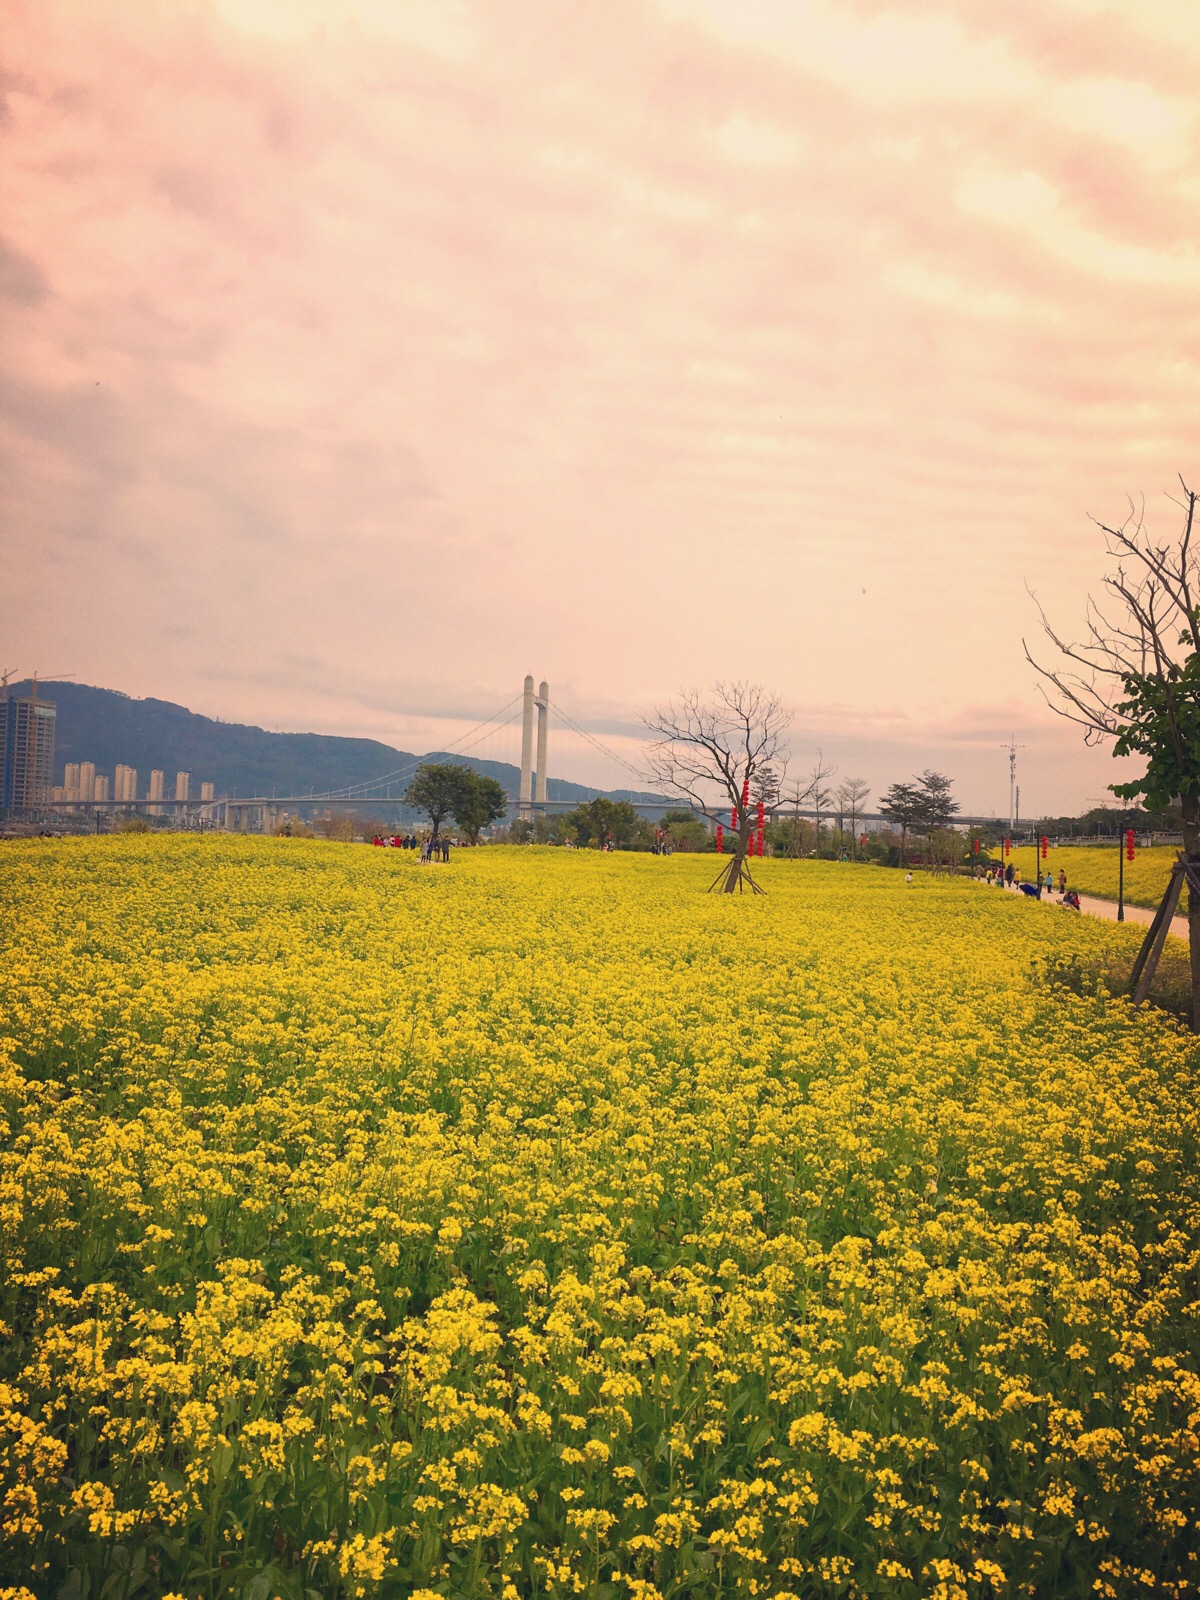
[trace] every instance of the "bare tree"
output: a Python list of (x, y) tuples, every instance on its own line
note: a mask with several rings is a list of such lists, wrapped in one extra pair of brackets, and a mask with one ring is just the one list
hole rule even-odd
[(837, 795), (844, 812), (849, 817), (852, 837), (851, 852), (852, 859), (857, 859), (859, 833), (858, 829), (859, 819), (870, 791), (870, 787), (862, 778), (848, 778), (838, 787)]
[(802, 819), (801, 810), (807, 796), (807, 791), (797, 782), (793, 787), (785, 802), (790, 809), (790, 813), (786, 819), (787, 847), (786, 852), (788, 859), (799, 859), (807, 844), (808, 823)]
[(809, 778), (806, 794), (815, 816), (815, 851), (819, 855), (820, 847), (821, 815), (830, 808), (833, 796), (830, 788), (826, 786), (824, 780), (836, 774), (836, 767), (825, 764), (822, 751), (818, 750)]
[(729, 811), (737, 815), (734, 853), (712, 886), (730, 894), (748, 884), (754, 892), (762, 893), (746, 865), (754, 823), (752, 809), (761, 798), (766, 814), (774, 814), (786, 775), (786, 734), (792, 718), (777, 695), (753, 684), (717, 682), (706, 699), (695, 689), (656, 709), (645, 724), (658, 737), (650, 752), (649, 773), (653, 782), (689, 802), (699, 812), (715, 823)]
[(314, 827), (324, 839), (348, 843), (353, 838), (354, 826), (349, 816), (340, 812), (327, 812), (314, 820)]
[[(1183, 513), (1182, 529), (1170, 542), (1160, 543), (1146, 529), (1143, 512), (1131, 502), (1127, 519), (1116, 527), (1095, 520), (1115, 567), (1103, 580), (1103, 600), (1088, 599), (1083, 639), (1070, 641), (1055, 630), (1035, 597), (1044, 632), (1058, 654), (1054, 665), (1042, 665), (1025, 644), (1025, 656), (1042, 678), (1043, 691), (1051, 709), (1082, 727), (1088, 745), (1112, 739), (1114, 755), (1141, 755), (1148, 762), (1143, 778), (1109, 787), (1122, 799), (1140, 798), (1159, 810), (1179, 799), (1185, 851), (1161, 908), (1158, 928), (1164, 932), (1185, 878), (1189, 889), (1188, 905), (1193, 1031), (1200, 1032), (1200, 557), (1192, 546), (1198, 495), (1181, 479), (1183, 498), (1168, 497)], [(1150, 944), (1149, 936), (1139, 963), (1139, 973)]]

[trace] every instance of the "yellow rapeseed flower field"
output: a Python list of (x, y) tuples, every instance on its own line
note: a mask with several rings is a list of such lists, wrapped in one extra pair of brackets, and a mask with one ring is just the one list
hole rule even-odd
[(1066, 874), (1069, 884), (1080, 893), (1113, 900), (1118, 898), (1119, 876), (1123, 865), (1125, 898), (1128, 903), (1157, 908), (1166, 889), (1171, 867), (1179, 853), (1178, 848), (1169, 846), (1135, 847), (1135, 861), (1122, 860), (1116, 844), (1111, 842), (1103, 845), (1069, 845), (1051, 846), (1044, 861), (1032, 846), (1021, 846), (1014, 849), (1010, 858), (1024, 880), (1032, 882), (1038, 869), (1044, 875), (1048, 867), (1057, 885), (1060, 868)]
[(0, 1596), (180, 1600), (358, 1597), (771, 1597), (1194, 1596), (1200, 1593), (1200, 1073), (1194, 1041), (1167, 1018), (1053, 988), (1046, 973), (1059, 959), (1136, 948), (1141, 931), (1045, 913), (977, 885), (832, 863), (761, 862), (765, 899), (706, 896), (712, 859), (484, 848), (423, 868), (408, 853), (294, 840), (129, 837), (6, 844), (0, 857), (2, 1349), (0, 1372)]

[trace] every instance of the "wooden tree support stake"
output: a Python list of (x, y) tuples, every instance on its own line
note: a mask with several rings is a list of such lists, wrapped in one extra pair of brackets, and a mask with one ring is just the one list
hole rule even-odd
[[(765, 891), (755, 882), (743, 858), (738, 875), (738, 891), (743, 892), (745, 883), (749, 884), (751, 889), (755, 894), (764, 895)], [(710, 886), (710, 893), (715, 891), (722, 882), (727, 881), (730, 874), (733, 870), (735, 863), (731, 860), (727, 866), (723, 866)]]
[(1162, 953), (1185, 878), (1192, 878), (1182, 857), (1174, 864), (1165, 893), (1134, 964), (1130, 977), (1133, 1006), (1140, 1006), (1146, 999)]

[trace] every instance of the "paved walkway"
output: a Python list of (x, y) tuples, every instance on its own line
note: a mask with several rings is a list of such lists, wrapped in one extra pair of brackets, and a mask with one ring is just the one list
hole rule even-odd
[[(1081, 912), (1112, 921), (1117, 921), (1118, 902), (1080, 894)], [(1125, 921), (1148, 927), (1152, 924), (1155, 914), (1153, 910), (1137, 905), (1132, 905), (1127, 902), (1125, 906)], [(1189, 925), (1186, 916), (1175, 915), (1172, 919), (1170, 933), (1186, 942), (1189, 936)], [(1048, 896), (1044, 895), (1040, 903), (1063, 911), (1056, 890)]]
[[(1113, 921), (1117, 920), (1118, 902), (1086, 896), (1080, 894), (1081, 908), (1084, 912)], [(1153, 921), (1155, 913), (1152, 909), (1125, 903), (1125, 921), (1137, 923), (1149, 927)], [(1174, 936), (1186, 941), (1189, 936), (1188, 918), (1176, 914), (1172, 919), (1170, 931)]]
[[(1111, 900), (1080, 894), (1081, 912), (1112, 921), (1117, 921), (1118, 901)], [(1148, 927), (1152, 924), (1155, 914), (1152, 909), (1125, 902), (1125, 921)], [(1190, 936), (1187, 916), (1175, 915), (1172, 919), (1170, 933), (1186, 942)], [(1056, 889), (1048, 895), (1044, 893), (1038, 903), (1062, 911), (1066, 909), (1061, 904)]]

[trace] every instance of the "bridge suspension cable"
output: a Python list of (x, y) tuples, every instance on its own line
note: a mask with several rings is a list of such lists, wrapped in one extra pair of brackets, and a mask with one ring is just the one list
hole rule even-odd
[(607, 758), (624, 768), (639, 780), (639, 784), (644, 785), (647, 781), (645, 774), (616, 752), (581, 727), (556, 702), (550, 702), (556, 715), (581, 737)]
[[(386, 784), (394, 783), (414, 772), (428, 758), (417, 757), (399, 768), (374, 778), (307, 797), (314, 801), (328, 800), (367, 799), (372, 797), (370, 792)], [(511, 717), (504, 722), (498, 720), (522, 699), (518, 694), (496, 712), (445, 747), (443, 754), (464, 754), (464, 747), (472, 748), (486, 738), (496, 729), (506, 726), (515, 719)], [(481, 737), (472, 739), (477, 733)], [(474, 740), (469, 746), (467, 740)]]

